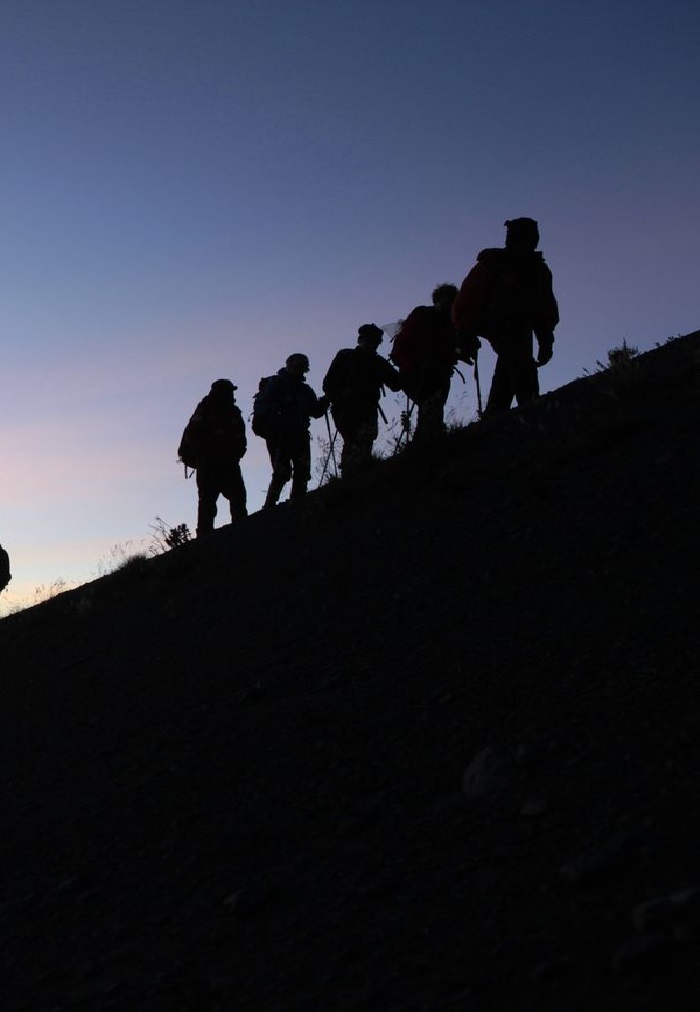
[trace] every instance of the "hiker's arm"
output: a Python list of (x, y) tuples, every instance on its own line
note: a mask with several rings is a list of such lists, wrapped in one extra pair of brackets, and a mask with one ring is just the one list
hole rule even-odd
[(549, 362), (553, 356), (554, 330), (559, 321), (559, 314), (558, 305), (553, 292), (551, 271), (546, 265), (542, 265), (542, 274), (539, 303), (537, 307), (534, 330), (538, 346), (537, 366), (542, 366)]
[(330, 405), (330, 400), (328, 396), (324, 394), (323, 396), (317, 397), (312, 391), (313, 401), (313, 405), (311, 405), (310, 413), (311, 417), (320, 418), (326, 413)]
[(386, 387), (395, 392), (403, 390), (401, 377), (398, 371), (391, 366), (388, 362), (384, 361), (382, 367), (380, 379), (381, 385)]
[(456, 344), (457, 359), (464, 362), (469, 365), (473, 365), (476, 359), (478, 352), (481, 347), (481, 342), (475, 333), (471, 331), (463, 331), (457, 333)]
[(553, 343), (553, 332), (559, 322), (559, 313), (558, 304), (553, 292), (552, 274), (548, 267), (543, 264), (539, 292), (539, 297), (537, 301), (535, 323), (534, 328), (536, 336), (539, 340), (549, 337)]
[(536, 335), (538, 346), (538, 355), (536, 361), (537, 366), (543, 366), (551, 360), (553, 355), (553, 350), (554, 336), (552, 332), (543, 332)]
[(246, 428), (243, 416), (239, 413), (239, 417), (237, 421), (237, 441), (239, 453), (238, 454), (240, 459), (247, 453), (247, 439)]

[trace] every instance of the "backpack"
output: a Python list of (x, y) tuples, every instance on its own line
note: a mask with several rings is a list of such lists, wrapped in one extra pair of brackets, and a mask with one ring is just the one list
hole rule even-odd
[(191, 417), (183, 431), (178, 448), (177, 453), (178, 459), (182, 462), (185, 467), (185, 474), (188, 478), (187, 471), (188, 467), (192, 472), (198, 467), (199, 461), (198, 454), (193, 436), (193, 418)]
[(519, 259), (509, 257), (500, 250), (494, 250), (486, 261), (488, 273), (482, 304), (478, 318), (478, 332), (484, 336), (524, 325), (532, 325), (545, 296), (543, 289), (543, 263), (541, 254), (534, 254), (530, 257)]
[(426, 347), (429, 343), (429, 331), (433, 317), (432, 308), (425, 306), (419, 306), (414, 309), (402, 323), (394, 338), (389, 358), (400, 371), (409, 372), (416, 368), (423, 361)]
[(343, 349), (336, 354), (323, 381), (323, 391), (333, 405), (340, 402), (348, 390), (355, 388), (358, 371), (358, 366), (356, 354), (357, 349)]
[(254, 394), (251, 427), (254, 434), (262, 438), (267, 438), (271, 433), (271, 424), (278, 412), (279, 405), (275, 404), (271, 396), (270, 381), (274, 378), (269, 376), (260, 378), (257, 394)]
[(6, 550), (0, 546), (0, 591), (4, 590), (7, 586), (12, 578), (10, 571), (10, 565), (9, 556)]

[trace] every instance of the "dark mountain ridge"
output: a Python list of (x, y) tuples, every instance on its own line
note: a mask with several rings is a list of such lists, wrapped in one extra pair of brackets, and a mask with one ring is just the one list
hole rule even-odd
[(547, 395), (526, 408), (452, 432), (427, 452), (413, 447), (352, 484), (334, 482), (307, 497), (96, 581), (0, 622), (3, 819), (0, 976), (3, 1009), (178, 1010), (578, 1010), (687, 1009), (700, 999), (700, 872), (697, 848), (698, 671), (697, 592), (700, 331)]

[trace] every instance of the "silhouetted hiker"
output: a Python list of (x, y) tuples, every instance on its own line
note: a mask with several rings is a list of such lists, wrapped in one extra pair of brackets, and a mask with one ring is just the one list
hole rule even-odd
[(0, 593), (8, 585), (12, 578), (10, 570), (10, 562), (8, 553), (0, 543)]
[(239, 464), (247, 449), (245, 423), (235, 400), (235, 385), (228, 379), (217, 379), (212, 385), (209, 393), (199, 402), (183, 434), (183, 444), (186, 440), (196, 472), (198, 495), (197, 538), (213, 532), (219, 494), (229, 500), (231, 521), (247, 516), (246, 491)]
[(285, 366), (272, 376), (261, 379), (254, 406), (253, 431), (265, 439), (273, 471), (263, 508), (271, 508), (276, 504), (285, 484), (292, 478), (290, 500), (305, 495), (310, 477), (310, 417), (321, 418), (328, 408), (328, 398), (319, 398), (305, 381), (305, 376), (310, 367), (308, 357), (301, 353), (294, 353), (287, 358)]
[(379, 400), (385, 386), (396, 392), (402, 388), (399, 373), (376, 351), (383, 338), (383, 330), (374, 324), (365, 324), (359, 327), (356, 347), (341, 349), (334, 358), (323, 381), (323, 390), (330, 400), (332, 417), (343, 440), (343, 446), (340, 467), (344, 477), (363, 467), (371, 460), (372, 446), (378, 435)]
[[(559, 321), (558, 306), (552, 290), (552, 275), (541, 253), (536, 251), (540, 236), (537, 221), (524, 217), (506, 221), (505, 247), (481, 250), (476, 263), (464, 280), (459, 293), (452, 306), (453, 323), (457, 331), (461, 357), (472, 355), (479, 335), (487, 339), (496, 353), (497, 360), (486, 411), (490, 413), (509, 409), (514, 397), (521, 406), (539, 395), (538, 369), (552, 358), (555, 327)], [(533, 357), (533, 331), (538, 343), (538, 358)]]
[(451, 308), (458, 291), (453, 284), (440, 284), (432, 293), (432, 306), (421, 305), (414, 308), (403, 322), (394, 340), (390, 357), (399, 370), (402, 387), (419, 408), (414, 438), (418, 440), (435, 437), (444, 431), (443, 409), (449, 395), (451, 378), (456, 359), (456, 338), (451, 319)]

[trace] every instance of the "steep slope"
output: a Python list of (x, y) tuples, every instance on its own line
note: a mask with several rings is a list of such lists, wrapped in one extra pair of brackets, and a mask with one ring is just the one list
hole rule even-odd
[(3, 1009), (517, 1010), (686, 1009), (700, 998), (697, 766), (697, 495), (700, 332), (639, 357), (630, 367), (578, 381), (521, 411), (453, 433), (427, 453), (412, 449), (351, 486), (335, 482), (296, 506), (288, 505), (0, 622), (3, 851), (0, 926)]

